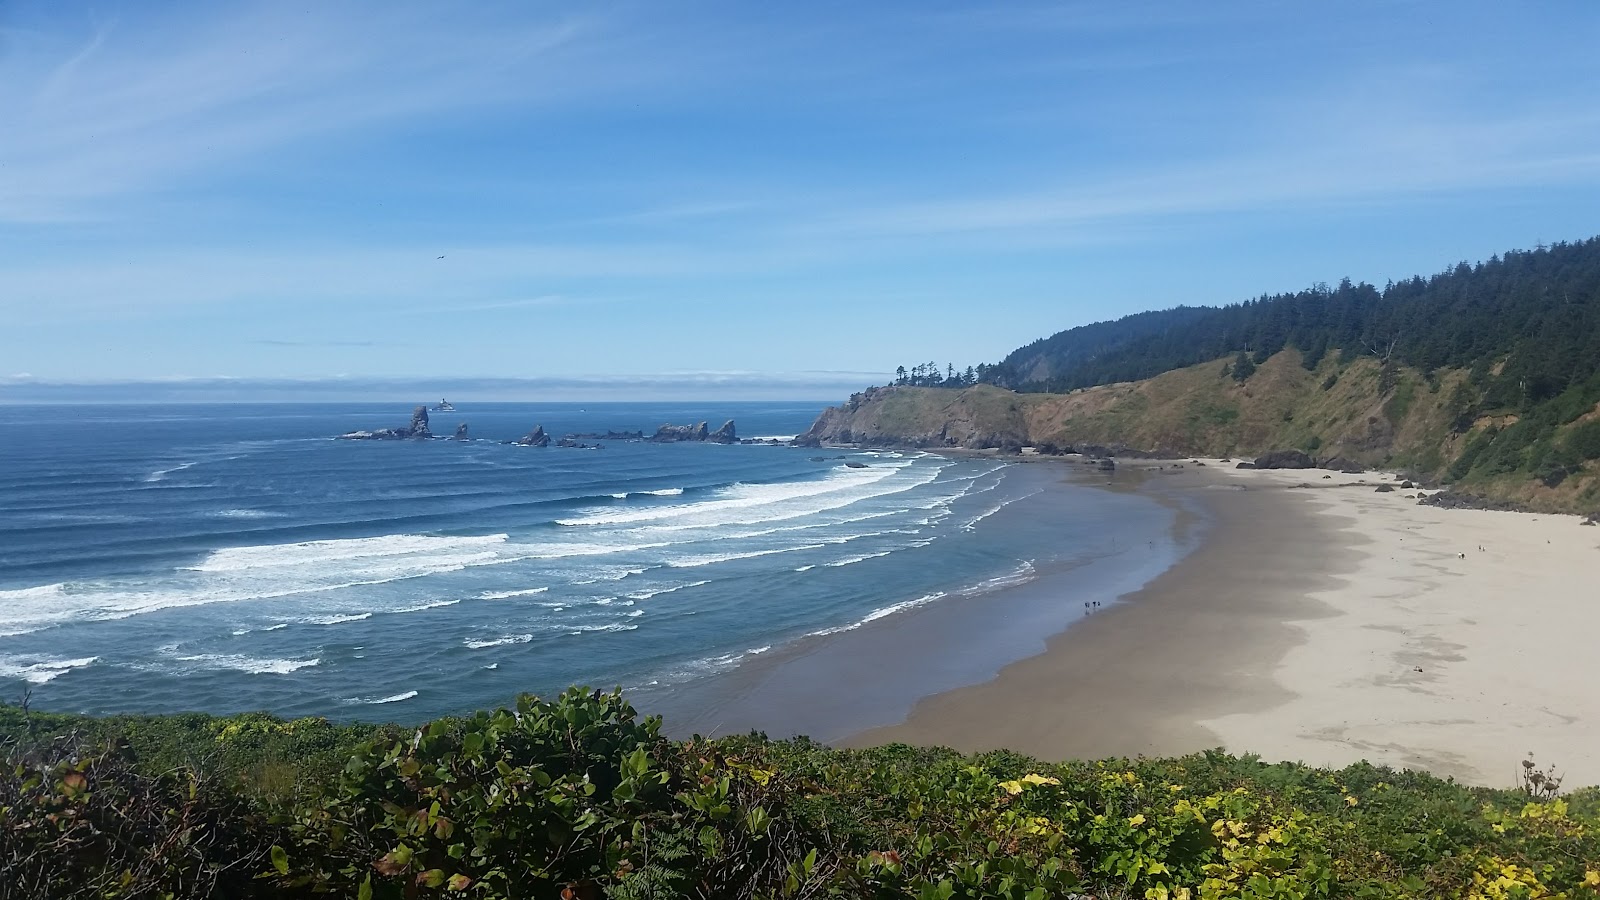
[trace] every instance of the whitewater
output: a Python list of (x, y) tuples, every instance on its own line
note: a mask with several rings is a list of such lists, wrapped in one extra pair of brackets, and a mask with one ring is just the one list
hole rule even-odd
[(1168, 517), (1150, 504), (1083, 489), (1080, 510), (1044, 510), (1035, 483), (999, 460), (953, 459), (926, 453), (822, 450), (763, 445), (607, 443), (601, 453), (502, 444), (540, 424), (555, 435), (733, 418), (745, 433), (788, 436), (803, 431), (823, 404), (462, 404), (449, 417), (470, 422), (474, 442), (345, 442), (331, 435), (403, 421), (406, 405), (31, 407), (0, 410), (6, 464), (0, 470), (0, 690), (48, 708), (91, 712), (266, 709), (279, 714), (418, 719), (505, 702), (520, 691), (551, 692), (573, 683), (663, 689), (721, 674), (760, 654), (916, 611), (951, 594), (996, 589), (1031, 577), (1038, 566), (1162, 538)]

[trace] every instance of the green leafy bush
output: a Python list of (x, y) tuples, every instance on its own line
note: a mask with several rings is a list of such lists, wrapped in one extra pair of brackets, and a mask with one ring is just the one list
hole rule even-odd
[[(289, 723), (263, 716), (141, 719), (139, 744), (113, 738), (128, 723), (0, 711), (0, 738), (11, 777), (0, 783), (0, 882), (28, 897), (86, 897), (625, 898), (1051, 898), (1073, 895), (1160, 900), (1455, 897), (1600, 899), (1600, 792), (1590, 788), (1561, 797), (1549, 778), (1520, 792), (1468, 788), (1427, 775), (1360, 764), (1336, 771), (1209, 752), (1176, 759), (1050, 764), (1005, 751), (966, 757), (946, 749), (897, 746), (837, 751), (806, 740), (770, 741), (760, 735), (668, 742), (655, 718), (640, 718), (620, 694), (572, 689), (550, 702), (526, 695), (514, 707), (402, 729)], [(249, 770), (253, 753), (293, 766), (279, 742), (343, 740), (358, 735), (341, 772), (328, 777), (315, 754), (306, 758), (307, 789), (290, 793), (254, 779), (215, 777), (187, 765), (155, 775), (148, 766), (220, 741), (232, 764)]]

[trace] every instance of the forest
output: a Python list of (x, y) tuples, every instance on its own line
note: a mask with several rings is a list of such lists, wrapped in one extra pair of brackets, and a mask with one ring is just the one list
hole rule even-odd
[(1228, 373), (1237, 381), (1248, 380), (1255, 367), (1286, 348), (1297, 349), (1304, 368), (1315, 371), (1331, 353), (1342, 363), (1366, 357), (1381, 365), (1380, 398), (1394, 392), (1402, 367), (1419, 374), (1432, 390), (1439, 389), (1438, 373), (1449, 370), (1468, 373), (1446, 396), (1454, 434), (1468, 436), (1464, 449), (1443, 471), (1422, 473), (1455, 482), (1521, 473), (1554, 485), (1600, 454), (1600, 424), (1586, 419), (1600, 401), (1600, 237), (1497, 255), (1475, 265), (1463, 262), (1430, 277), (1417, 276), (1379, 288), (1347, 280), (1222, 307), (1178, 307), (1070, 329), (1017, 349), (996, 365), (983, 367), (983, 381), (1024, 393), (1065, 393), (1081, 388), (1140, 380), (1207, 361), (1229, 359)]

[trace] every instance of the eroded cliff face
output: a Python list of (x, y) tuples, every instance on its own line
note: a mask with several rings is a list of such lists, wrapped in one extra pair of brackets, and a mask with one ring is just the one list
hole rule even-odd
[[(985, 384), (962, 390), (897, 387), (874, 388), (852, 397), (849, 403), (826, 410), (798, 441), (932, 449), (1073, 450), (1130, 455), (1254, 457), (1274, 451), (1299, 449), (1319, 459), (1338, 458), (1365, 465), (1397, 468), (1430, 480), (1442, 478), (1474, 437), (1497, 423), (1485, 421), (1463, 428), (1451, 403), (1467, 373), (1441, 370), (1430, 377), (1406, 368), (1384, 369), (1370, 356), (1341, 365), (1331, 352), (1314, 371), (1303, 369), (1298, 351), (1287, 350), (1264, 362), (1243, 382), (1233, 379), (1224, 359), (1170, 372), (1144, 381), (1102, 386), (1061, 394), (1018, 394)], [(1519, 476), (1470, 485), (1479, 494), (1511, 500), (1534, 508), (1588, 512), (1600, 507), (1600, 464), (1597, 460), (1555, 486)]]

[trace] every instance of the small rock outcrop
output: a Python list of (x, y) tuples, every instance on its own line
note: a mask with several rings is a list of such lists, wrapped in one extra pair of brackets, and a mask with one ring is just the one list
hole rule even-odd
[(1254, 468), (1261, 469), (1308, 469), (1316, 467), (1316, 461), (1309, 455), (1301, 451), (1290, 449), (1270, 452), (1259, 457), (1254, 462)]
[(1380, 493), (1385, 493), (1394, 492), (1396, 488), (1392, 485), (1386, 484), (1381, 484), (1375, 488), (1375, 492)]
[(409, 425), (404, 428), (379, 429), (372, 431), (363, 430), (350, 432), (339, 435), (339, 439), (352, 440), (384, 440), (431, 439), (433, 435), (429, 428), (428, 410), (426, 406), (417, 406), (414, 410)]
[(703, 421), (695, 425), (681, 425), (663, 424), (649, 440), (658, 443), (687, 442), (704, 442), (709, 434), (707, 423)]
[(471, 440), (469, 433), (469, 427), (467, 423), (460, 423), (455, 430), (453, 437), (454, 440), (463, 441)]
[(562, 448), (577, 449), (603, 449), (603, 446), (599, 444), (591, 444), (580, 442), (570, 435), (562, 438), (556, 442), (555, 446)]
[(710, 431), (707, 423), (703, 421), (693, 425), (680, 425), (664, 424), (647, 440), (658, 443), (696, 442), (730, 444), (737, 443), (737, 439), (734, 421), (730, 419), (715, 431)]
[(546, 447), (550, 445), (551, 439), (541, 425), (537, 425), (534, 429), (524, 436), (513, 441), (515, 445), (535, 447)]
[(615, 431), (607, 431), (603, 433), (573, 433), (564, 436), (563, 440), (583, 441), (588, 440), (629, 441), (636, 441), (643, 440), (645, 436), (642, 431), (621, 432)]
[(1335, 456), (1321, 461), (1317, 466), (1321, 468), (1346, 474), (1358, 474), (1366, 471), (1366, 467), (1349, 459)]
[(1477, 509), (1511, 511), (1521, 511), (1525, 508), (1513, 502), (1493, 500), (1454, 491), (1445, 490), (1427, 496), (1419, 501), (1419, 505), (1453, 509)]

